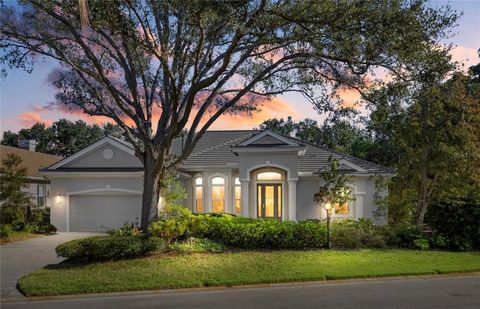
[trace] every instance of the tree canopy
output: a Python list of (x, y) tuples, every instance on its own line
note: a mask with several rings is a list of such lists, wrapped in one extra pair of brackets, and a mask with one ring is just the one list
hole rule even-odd
[(118, 126), (108, 123), (102, 126), (96, 125), (90, 125), (81, 120), (73, 122), (66, 119), (60, 119), (48, 127), (42, 123), (37, 123), (30, 127), (22, 129), (17, 133), (10, 131), (3, 132), (1, 144), (16, 147), (18, 147), (18, 141), (23, 139), (28, 140), (34, 140), (37, 142), (36, 151), (66, 157), (71, 155), (97, 141), (107, 134), (119, 138), (123, 138), (121, 130)]
[[(335, 110), (339, 103), (335, 94), (338, 87), (347, 86), (359, 89), (379, 83), (371, 76), (380, 68), (404, 81), (416, 79), (419, 68), (431, 58), (448, 60), (449, 46), (438, 45), (459, 16), (447, 7), (435, 8), (427, 6), (423, 0), (361, 1), (319, 1), (315, 0), (281, 1), (274, 0), (220, 1), (165, 0), (155, 1), (80, 1), (74, 0), (58, 1), (22, 0), (20, 6), (3, 3), (0, 8), (0, 46), (3, 50), (0, 60), (6, 66), (29, 69), (38, 56), (57, 60), (61, 65), (52, 83), (57, 91), (57, 101), (81, 110), (90, 115), (106, 116), (114, 120), (123, 130), (125, 138), (132, 144), (145, 167), (142, 226), (146, 232), (148, 223), (157, 213), (159, 179), (180, 165), (190, 154), (203, 133), (224, 113), (240, 113), (255, 110), (257, 102), (285, 92), (300, 92), (320, 110)], [(174, 155), (171, 150), (172, 140), (187, 128), (182, 153)]]

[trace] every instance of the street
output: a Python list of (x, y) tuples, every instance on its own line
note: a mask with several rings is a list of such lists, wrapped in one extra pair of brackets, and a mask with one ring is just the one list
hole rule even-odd
[(21, 300), (3, 303), (1, 308), (67, 308), (71, 309), (80, 308), (245, 308), (253, 309), (258, 308), (370, 308), (480, 308), (480, 275), (461, 275), (459, 276), (406, 278), (342, 281), (319, 283), (300, 283), (253, 287), (218, 288), (162, 291), (154, 292), (143, 292), (117, 295), (111, 294), (43, 298), (42, 300)]

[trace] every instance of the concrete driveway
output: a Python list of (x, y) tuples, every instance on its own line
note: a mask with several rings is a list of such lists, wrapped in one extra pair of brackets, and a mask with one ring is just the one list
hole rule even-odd
[(55, 247), (60, 244), (67, 241), (94, 235), (99, 235), (92, 233), (59, 233), (55, 235), (41, 237), (23, 241), (7, 244), (0, 246), (1, 278), (0, 298), (4, 300), (7, 298), (24, 297), (17, 289), (16, 285), (19, 278), (37, 269), (49, 264), (55, 264), (60, 262), (64, 259), (56, 256)]

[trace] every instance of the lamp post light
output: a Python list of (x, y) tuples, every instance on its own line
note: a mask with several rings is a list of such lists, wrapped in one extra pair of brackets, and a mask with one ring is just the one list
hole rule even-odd
[(327, 248), (329, 249), (331, 248), (330, 241), (330, 223), (332, 208), (332, 206), (330, 202), (328, 202), (324, 204), (324, 207), (326, 211), (327, 217)]

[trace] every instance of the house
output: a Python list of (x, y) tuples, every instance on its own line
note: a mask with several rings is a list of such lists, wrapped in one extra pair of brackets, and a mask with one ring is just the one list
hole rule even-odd
[(27, 181), (26, 186), (23, 190), (28, 193), (31, 198), (33, 204), (37, 207), (51, 207), (50, 194), (50, 181), (40, 174), (39, 170), (49, 166), (63, 159), (62, 157), (38, 152), (35, 152), (35, 142), (31, 140), (20, 140), (19, 144), (21, 148), (12, 147), (3, 145), (0, 145), (0, 153), (1, 155), (0, 166), (3, 166), (3, 160), (8, 153), (13, 153), (19, 156), (22, 160), (22, 166), (27, 167)]
[[(300, 220), (325, 217), (324, 210), (312, 200), (322, 181), (318, 175), (328, 164), (329, 156), (340, 160), (342, 170), (354, 177), (351, 190), (354, 199), (346, 205), (336, 205), (333, 217), (372, 218), (378, 223), (384, 222), (385, 217), (374, 217), (375, 204), (374, 199), (375, 194), (386, 195), (385, 191), (377, 190), (375, 180), (379, 177), (389, 177), (393, 175), (393, 170), (354, 157), (338, 153), (321, 146), (312, 144), (268, 130), (237, 130), (233, 131), (207, 131), (178, 172), (180, 182), (185, 187), (188, 198), (182, 202), (184, 206), (198, 213), (211, 212), (228, 213), (255, 218), (272, 218), (280, 220)], [(124, 141), (111, 137), (106, 137), (73, 155), (42, 170), (42, 174), (51, 180), (52, 194), (56, 200), (51, 210), (51, 221), (61, 231), (99, 231), (117, 227), (126, 222), (134, 222), (140, 218), (143, 175), (142, 163), (134, 156), (134, 148)], [(180, 153), (182, 145), (182, 138), (174, 141), (173, 152)]]

